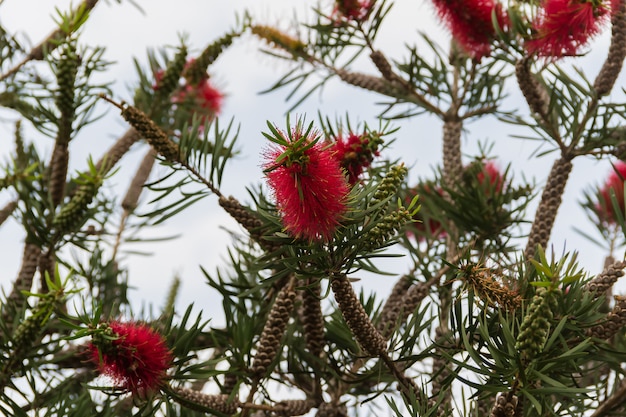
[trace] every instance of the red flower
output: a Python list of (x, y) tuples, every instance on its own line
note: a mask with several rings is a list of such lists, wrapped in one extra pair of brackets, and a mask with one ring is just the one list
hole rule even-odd
[(341, 166), (348, 174), (348, 182), (352, 185), (357, 183), (361, 174), (365, 168), (369, 167), (374, 157), (379, 155), (378, 146), (381, 141), (371, 137), (369, 134), (358, 135), (351, 132), (344, 138), (340, 133), (336, 138), (334, 143), (335, 157), (339, 162)]
[(624, 201), (624, 183), (626, 176), (626, 163), (619, 161), (614, 164), (614, 170), (609, 176), (603, 187), (599, 190), (598, 197), (598, 202), (596, 206), (596, 210), (600, 219), (605, 222), (615, 224), (617, 221), (617, 216), (614, 209), (611, 196), (614, 192), (618, 205), (623, 217), (626, 213)]
[(94, 340), (90, 346), (92, 360), (98, 364), (101, 373), (112, 378), (115, 384), (135, 394), (143, 393), (158, 390), (163, 383), (166, 376), (166, 372), (171, 365), (173, 359), (164, 337), (145, 324), (135, 323), (123, 323), (115, 321), (108, 323), (106, 335), (118, 338), (112, 340), (94, 335)]
[(489, 180), (489, 187), (492, 187), (493, 190), (498, 193), (502, 191), (504, 184), (503, 185), (504, 180), (503, 176), (496, 164), (492, 161), (488, 161), (483, 164), (482, 170), (477, 173), (477, 178), (480, 184), (486, 186), (485, 180)]
[(374, 0), (336, 0), (334, 9), (332, 15), (336, 21), (343, 19), (351, 21), (364, 21), (368, 16), (374, 4)]
[(218, 90), (212, 86), (208, 78), (201, 80), (198, 85), (194, 86), (190, 85), (186, 85), (183, 90), (179, 92), (174, 101), (180, 103), (188, 101), (193, 105), (195, 110), (201, 117), (201, 123), (214, 118), (221, 110), (224, 95)]
[(508, 24), (508, 18), (503, 10), (501, 5), (494, 0), (433, 0), (438, 15), (445, 23), (451, 32), (453, 37), (467, 53), (474, 58), (479, 60), (490, 53), (491, 42), (495, 35), (495, 30), (492, 19), (494, 11), (498, 24), (501, 28)]
[(268, 182), (274, 193), (278, 209), (285, 229), (295, 237), (315, 241), (328, 241), (332, 238), (342, 216), (347, 209), (346, 198), (349, 192), (349, 187), (338, 161), (329, 147), (315, 141), (317, 134), (313, 133), (304, 139), (299, 125), (288, 139), (282, 136), (286, 144), (270, 150), (265, 155), (267, 161), (264, 166)]
[(592, 37), (600, 32), (603, 24), (609, 19), (609, 9), (605, 4), (588, 1), (572, 0), (544, 0), (542, 9), (531, 25), (536, 35), (530, 40), (526, 42), (525, 46), (529, 53), (547, 57), (558, 58), (565, 56), (576, 55), (578, 49), (586, 44)]

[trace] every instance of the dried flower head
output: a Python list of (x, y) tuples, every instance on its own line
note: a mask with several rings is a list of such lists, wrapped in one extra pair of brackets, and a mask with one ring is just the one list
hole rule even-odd
[(499, 27), (504, 28), (508, 23), (508, 18), (501, 5), (496, 0), (433, 0), (438, 16), (447, 26), (456, 42), (472, 57), (479, 60), (490, 54), (491, 43), (495, 36), (495, 30), (492, 17), (494, 13)]
[(531, 24), (535, 36), (524, 44), (529, 53), (552, 58), (576, 55), (580, 47), (586, 45), (591, 38), (601, 32), (603, 25), (609, 20), (610, 8), (606, 1), (554, 0), (544, 0), (540, 11)]
[(168, 348), (164, 337), (146, 324), (127, 322), (113, 321), (103, 326), (104, 332), (94, 334), (90, 349), (93, 361), (98, 364), (100, 373), (113, 379), (114, 383), (120, 387), (129, 391), (134, 394), (142, 394), (156, 391), (163, 385), (167, 370), (171, 366), (173, 358), (171, 352)]
[(302, 123), (299, 124), (287, 135), (270, 126), (275, 137), (266, 136), (279, 145), (265, 152), (266, 161), (264, 165), (268, 183), (273, 191), (284, 228), (295, 237), (313, 241), (329, 241), (333, 236), (342, 216), (347, 209), (346, 198), (349, 192), (349, 185), (337, 159), (329, 146), (318, 141), (320, 135), (309, 126), (308, 131), (303, 131)]
[(626, 178), (626, 162), (619, 161), (614, 164), (614, 169), (611, 173), (602, 187), (598, 191), (598, 201), (595, 208), (600, 220), (609, 224), (617, 224), (617, 217), (614, 206), (612, 202), (611, 194), (614, 194), (619, 207), (618, 207), (623, 217), (626, 212), (624, 200), (624, 182)]
[(379, 137), (366, 133), (360, 135), (350, 132), (346, 137), (339, 133), (333, 143), (336, 158), (347, 174), (349, 183), (353, 185), (357, 183), (361, 174), (365, 168), (369, 167), (375, 156), (379, 155), (378, 147), (382, 141)]

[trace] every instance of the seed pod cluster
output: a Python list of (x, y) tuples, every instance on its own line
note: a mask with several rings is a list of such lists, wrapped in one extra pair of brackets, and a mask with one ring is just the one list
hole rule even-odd
[(626, 325), (626, 297), (622, 296), (614, 296), (615, 304), (611, 312), (608, 313), (605, 320), (598, 324), (586, 330), (586, 335), (589, 337), (593, 337), (604, 340), (609, 340), (621, 329)]
[(133, 106), (128, 105), (122, 107), (122, 115), (145, 139), (154, 149), (168, 161), (173, 162), (180, 162), (180, 151), (178, 145), (171, 140), (161, 128), (148, 117), (145, 113)]
[(83, 223), (87, 218), (88, 208), (102, 183), (102, 178), (96, 175), (91, 182), (80, 185), (70, 201), (66, 205), (65, 204), (54, 218), (52, 225), (58, 235), (75, 232)]
[(183, 76), (190, 85), (196, 85), (207, 77), (207, 69), (218, 57), (224, 50), (232, 44), (234, 38), (240, 35), (239, 33), (232, 32), (225, 35), (214, 42), (208, 45), (196, 59), (190, 62), (184, 70)]
[(282, 49), (296, 56), (301, 56), (306, 55), (305, 51), (306, 45), (300, 40), (290, 36), (273, 27), (264, 25), (251, 25), (251, 32), (269, 43), (269, 44)]
[(615, 261), (606, 267), (600, 274), (595, 277), (585, 285), (584, 289), (592, 293), (597, 297), (599, 297), (609, 291), (617, 280), (624, 275), (624, 270), (626, 267), (626, 261)]
[(121, 204), (122, 208), (127, 212), (131, 212), (136, 209), (140, 196), (154, 166), (156, 155), (153, 149), (150, 149), (144, 156), (134, 176)]
[(0, 209), (0, 225), (2, 225), (11, 215), (16, 209), (18, 206), (18, 202), (15, 200), (11, 201), (10, 201), (4, 206)]
[(556, 297), (561, 291), (557, 289), (547, 289), (544, 287), (539, 287), (536, 291), (531, 303), (528, 307), (524, 316), (516, 342), (516, 347), (523, 361), (530, 362), (542, 351), (548, 336), (553, 316), (552, 310), (556, 307)]
[(408, 171), (404, 164), (393, 166), (382, 180), (373, 195), (369, 204), (371, 206), (375, 205), (396, 194), (397, 194), (400, 185), (406, 176)]
[(530, 67), (530, 61), (528, 58), (524, 58), (516, 64), (516, 73), (518, 84), (532, 112), (543, 117), (547, 117), (549, 102), (549, 97), (545, 87), (540, 84), (531, 72)]
[(401, 207), (384, 216), (377, 224), (366, 232), (362, 237), (363, 246), (364, 250), (373, 250), (381, 247), (391, 239), (398, 231), (402, 227), (412, 220), (412, 215), (406, 208)]
[(62, 117), (69, 116), (73, 121), (75, 109), (74, 97), (75, 93), (74, 89), (80, 61), (76, 48), (76, 43), (72, 41), (65, 43), (61, 52), (59, 61), (58, 61), (55, 73), (57, 80), (57, 88), (55, 96), (55, 103), (60, 112)]
[(404, 298), (412, 284), (411, 276), (403, 275), (398, 279), (384, 305), (380, 314), (380, 319), (376, 327), (379, 332), (387, 339), (390, 337), (393, 332), (404, 303)]
[(375, 50), (370, 54), (370, 58), (380, 72), (383, 77), (394, 85), (402, 88), (408, 90), (410, 89), (410, 85), (403, 79), (394, 72), (391, 65), (383, 53), (379, 50)]
[(553, 165), (545, 187), (542, 193), (541, 200), (537, 209), (535, 219), (532, 225), (525, 251), (526, 260), (534, 257), (537, 246), (546, 247), (549, 240), (556, 216), (561, 203), (562, 197), (565, 187), (573, 166), (571, 160), (563, 157), (556, 160)]
[(286, 286), (280, 290), (275, 299), (257, 345), (257, 351), (254, 357), (252, 369), (253, 374), (258, 377), (264, 376), (267, 372), (269, 367), (276, 357), (293, 308), (296, 295), (294, 287), (295, 280), (293, 277)]
[(278, 403), (275, 407), (276, 412), (281, 416), (300, 416), (305, 414), (310, 411), (314, 404), (311, 400), (304, 399), (306, 400), (285, 400)]
[(57, 79), (57, 90), (55, 94), (55, 103), (61, 116), (56, 120), (57, 126), (57, 133), (50, 163), (50, 170), (48, 180), (49, 194), (55, 207), (60, 204), (65, 195), (69, 157), (69, 151), (68, 146), (73, 132), (72, 125), (76, 117), (75, 89), (76, 79), (80, 62), (76, 49), (75, 41), (68, 41), (63, 47), (55, 72)]
[(318, 410), (315, 417), (348, 417), (347, 407), (343, 404), (323, 403), (318, 406)]
[(32, 243), (25, 243), (22, 257), (22, 261), (20, 269), (10, 294), (2, 306), (2, 321), (9, 331), (12, 329), (16, 314), (20, 315), (26, 301), (22, 291), (30, 291), (32, 286), (35, 274), (37, 270), (39, 258), (41, 254), (41, 247)]
[(397, 90), (392, 84), (383, 78), (362, 73), (349, 71), (342, 69), (337, 69), (336, 73), (343, 82), (371, 91), (390, 96), (394, 96), (396, 94)]
[(403, 304), (401, 310), (402, 314), (403, 314), (402, 318), (405, 319), (411, 314), (413, 313), (418, 306), (428, 295), (432, 286), (431, 282), (419, 282), (411, 286), (406, 293), (403, 299)]
[(507, 396), (500, 393), (496, 398), (496, 402), (493, 407), (488, 417), (515, 417), (518, 404), (518, 397), (514, 395)]
[(270, 253), (280, 248), (281, 246), (263, 238), (263, 223), (257, 216), (244, 206), (235, 198), (231, 196), (228, 197), (220, 196), (218, 202), (219, 205), (229, 214), (243, 227), (249, 232), (251, 237), (266, 251)]
[(12, 346), (10, 355), (6, 356), (0, 370), (0, 389), (4, 388), (17, 368), (24, 359), (26, 353), (34, 344), (38, 343), (39, 336), (43, 330), (51, 315), (60, 304), (64, 297), (64, 292), (60, 290), (52, 292), (41, 298), (36, 306), (31, 311), (32, 314), (21, 322), (16, 328), (11, 339)]
[(303, 329), (304, 336), (308, 352), (315, 357), (320, 357), (322, 353), (325, 343), (324, 320), (321, 307), (321, 286), (319, 281), (309, 277), (306, 288), (300, 290), (301, 305), (299, 311)]
[(617, 1), (612, 3), (615, 8), (612, 12), (612, 33), (611, 42), (607, 58), (594, 82), (594, 87), (597, 95), (601, 97), (610, 93), (621, 71), (626, 54), (626, 2), (622, 1)]
[(369, 354), (375, 356), (385, 355), (387, 352), (387, 343), (385, 339), (374, 326), (354, 291), (353, 287), (347, 277), (344, 274), (331, 276), (331, 286), (339, 308), (346, 323), (352, 332), (360, 346)]
[(206, 412), (209, 410), (215, 411), (229, 415), (237, 414), (240, 404), (238, 398), (232, 399), (227, 395), (220, 394), (218, 395), (211, 395), (187, 388), (171, 388), (174, 394), (173, 399), (186, 407), (197, 411)]
[(36, 341), (36, 336), (42, 331), (50, 316), (63, 298), (63, 292), (59, 291), (57, 292), (52, 292), (41, 298), (36, 306), (32, 310), (32, 314), (23, 321), (20, 324), (15, 330), (12, 340), (13, 344), (13, 349), (20, 352), (23, 348)]

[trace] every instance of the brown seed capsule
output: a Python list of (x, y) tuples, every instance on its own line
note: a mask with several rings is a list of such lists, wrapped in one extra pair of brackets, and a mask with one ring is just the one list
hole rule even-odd
[(384, 95), (393, 96), (397, 93), (397, 89), (388, 81), (383, 78), (357, 72), (352, 72), (342, 69), (337, 69), (336, 73), (342, 81), (355, 86), (371, 91), (379, 93)]
[(387, 341), (375, 328), (357, 296), (350, 282), (346, 276), (342, 274), (331, 277), (331, 286), (339, 308), (346, 323), (352, 332), (360, 346), (369, 354), (375, 356), (385, 355), (387, 352)]
[(276, 357), (280, 347), (282, 338), (288, 323), (293, 308), (296, 292), (294, 287), (296, 279), (292, 277), (289, 282), (277, 295), (264, 327), (257, 345), (257, 350), (253, 360), (252, 371), (255, 376), (260, 377), (264, 376), (268, 371), (269, 367)]
[(516, 73), (518, 84), (532, 112), (542, 117), (547, 117), (549, 102), (549, 96), (544, 86), (542, 86), (531, 72), (530, 67), (530, 61), (528, 58), (524, 58), (516, 64)]
[(320, 357), (325, 344), (324, 320), (321, 307), (321, 288), (320, 281), (316, 279), (308, 278), (306, 287), (299, 291), (301, 298), (301, 303), (299, 311), (300, 319), (302, 323), (304, 336), (308, 352), (315, 357)]
[(620, 296), (614, 296), (615, 304), (611, 312), (608, 313), (605, 320), (598, 324), (586, 330), (586, 335), (589, 337), (593, 337), (604, 340), (609, 340), (621, 329), (626, 325), (626, 297)]
[(314, 405), (313, 401), (304, 399), (306, 400), (285, 400), (278, 403), (275, 407), (276, 412), (281, 416), (300, 416), (306, 414)]
[(626, 55), (626, 1), (613, 2), (617, 6), (612, 12), (612, 35), (608, 55), (603, 65), (594, 82), (594, 88), (599, 97), (606, 95), (611, 91), (621, 71)]
[(528, 238), (525, 254), (526, 259), (530, 259), (534, 257), (537, 246), (546, 247), (549, 240), (556, 216), (562, 200), (562, 196), (573, 165), (570, 159), (561, 157), (554, 162), (541, 198)]
[(127, 105), (122, 107), (122, 115), (146, 140), (156, 151), (168, 161), (173, 162), (180, 162), (180, 153), (178, 145), (171, 140), (160, 127), (143, 112), (135, 107)]
[(240, 405), (238, 398), (231, 399), (228, 395), (211, 395), (190, 389), (186, 388), (172, 388), (172, 392), (174, 393), (173, 399), (186, 407), (197, 411), (206, 412), (210, 410), (229, 415), (237, 413)]

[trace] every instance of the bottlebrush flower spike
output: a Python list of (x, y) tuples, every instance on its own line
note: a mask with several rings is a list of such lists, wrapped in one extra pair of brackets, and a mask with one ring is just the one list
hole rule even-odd
[(453, 37), (468, 54), (478, 60), (489, 55), (492, 41), (496, 33), (493, 23), (492, 16), (494, 12), (499, 26), (503, 29), (508, 23), (508, 18), (502, 8), (501, 4), (494, 0), (433, 0), (436, 11), (441, 20), (446, 24)]
[(171, 365), (173, 359), (172, 354), (168, 348), (164, 337), (146, 324), (126, 322), (113, 321), (102, 326), (104, 332), (94, 334), (90, 348), (92, 359), (98, 365), (100, 373), (111, 378), (115, 384), (135, 395), (148, 393), (156, 391), (163, 385), (167, 371)]
[(347, 172), (349, 185), (355, 185), (358, 181), (360, 176), (365, 168), (369, 167), (375, 156), (379, 155), (378, 147), (383, 142), (378, 136), (366, 133), (360, 135), (350, 132), (345, 138), (340, 132), (335, 139), (334, 144), (335, 157), (339, 162), (342, 168)]
[[(477, 174), (477, 179), (480, 184), (489, 188), (492, 188), (494, 192), (498, 193), (502, 191), (504, 184), (503, 185), (504, 180), (503, 176), (498, 167), (493, 161), (484, 162), (482, 169)], [(486, 181), (488, 181), (488, 186)]]
[(201, 123), (203, 123), (207, 120), (212, 120), (221, 110), (224, 95), (210, 83), (209, 77), (207, 77), (194, 86), (187, 84), (175, 98), (175, 102), (183, 103), (184, 102), (190, 102), (195, 110), (201, 117)]
[(374, 4), (374, 0), (336, 0), (334, 9), (331, 16), (334, 18), (334, 21), (338, 22), (342, 20), (355, 21), (361, 22), (367, 19)]
[(626, 213), (626, 209), (624, 201), (624, 182), (626, 178), (626, 162), (619, 161), (614, 164), (614, 170), (609, 176), (603, 187), (598, 191), (598, 202), (596, 206), (596, 211), (600, 220), (610, 224), (616, 224), (618, 218), (613, 205), (611, 195), (613, 192), (614, 194), (623, 217)]
[(287, 135), (268, 124), (274, 135), (263, 134), (278, 145), (265, 153), (264, 167), (268, 183), (273, 191), (284, 228), (294, 237), (314, 241), (327, 241), (331, 240), (343, 214), (347, 211), (346, 198), (350, 189), (347, 180), (333, 151), (329, 146), (318, 141), (320, 133), (312, 130), (312, 123), (305, 132), (300, 120), (296, 127)]
[(576, 55), (579, 48), (587, 44), (591, 38), (601, 32), (603, 25), (609, 20), (610, 12), (610, 6), (607, 1), (551, 0), (544, 0), (541, 11), (530, 25), (536, 36), (526, 42), (525, 46), (528, 52), (540, 56), (555, 58)]

